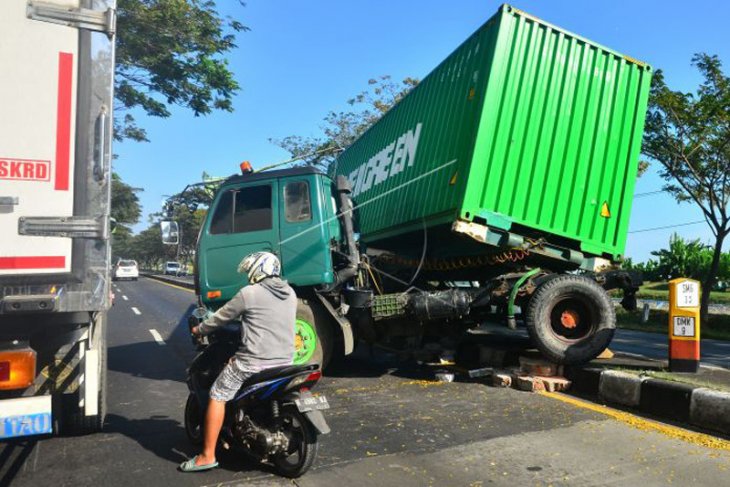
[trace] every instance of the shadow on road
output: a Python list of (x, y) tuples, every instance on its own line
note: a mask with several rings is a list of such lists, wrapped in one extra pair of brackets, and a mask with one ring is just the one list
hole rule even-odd
[[(170, 463), (170, 468), (174, 469), (181, 463), (199, 453), (201, 447), (192, 444), (187, 438), (183, 425), (179, 422), (167, 416), (156, 415), (149, 418), (139, 419), (131, 419), (115, 414), (108, 414), (105, 433), (115, 433), (123, 435), (135, 441), (145, 450)], [(220, 469), (231, 472), (254, 472), (269, 473), (270, 469), (264, 465), (255, 465), (239, 454), (219, 448), (217, 453)]]
[(328, 377), (339, 378), (374, 378), (389, 375), (415, 380), (432, 379), (433, 375), (431, 371), (412, 360), (404, 360), (393, 354), (361, 343), (352, 354), (328, 366), (324, 375)]
[(37, 439), (22, 439), (20, 440), (11, 440), (0, 447), (0, 486), (10, 486), (36, 447), (37, 443)]
[[(108, 347), (108, 370), (129, 374), (133, 376), (155, 380), (165, 380), (185, 382), (185, 370), (195, 353), (190, 341), (187, 320), (195, 306), (191, 304), (181, 315), (164, 347), (154, 341), (151, 335), (149, 341)], [(176, 355), (179, 360), (171, 360), (170, 352)]]

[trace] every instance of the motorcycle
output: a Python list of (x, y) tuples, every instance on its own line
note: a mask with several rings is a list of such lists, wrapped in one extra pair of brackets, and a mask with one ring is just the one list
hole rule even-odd
[[(242, 386), (234, 398), (226, 404), (225, 418), (219, 441), (225, 449), (234, 449), (257, 462), (270, 464), (279, 475), (290, 478), (300, 477), (313, 465), (318, 451), (318, 436), (331, 432), (321, 411), (330, 408), (325, 395), (314, 396), (310, 391), (322, 377), (318, 364), (308, 365), (294, 365), (267, 369), (249, 378)], [(241, 324), (231, 323), (205, 337), (193, 337), (193, 342), (199, 352), (188, 369), (187, 382), (190, 392), (186, 404), (184, 418), (186, 435), (193, 444), (203, 444), (203, 424), (209, 397), (209, 391), (220, 372), (234, 354), (240, 343)], [(208, 313), (204, 308), (194, 311), (188, 321), (190, 330), (202, 322)]]

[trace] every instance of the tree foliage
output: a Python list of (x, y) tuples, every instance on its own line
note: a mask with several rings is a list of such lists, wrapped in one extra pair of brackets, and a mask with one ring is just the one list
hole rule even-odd
[[(644, 280), (651, 281), (666, 281), (680, 277), (686, 277), (698, 280), (703, 280), (710, 270), (712, 264), (714, 252), (712, 247), (702, 243), (699, 239), (691, 240), (686, 240), (674, 233), (670, 238), (668, 247), (653, 251), (650, 254), (657, 259), (650, 259), (645, 262), (634, 264), (631, 259), (626, 259), (621, 266), (625, 269), (643, 272)], [(717, 279), (723, 282), (724, 289), (730, 281), (730, 252), (722, 252), (717, 274)]]
[(124, 258), (132, 237), (130, 228), (139, 221), (141, 214), (141, 208), (137, 192), (142, 189), (132, 187), (124, 182), (118, 174), (113, 173), (111, 187), (111, 204), (110, 215), (116, 222), (116, 226), (112, 238), (112, 247), (113, 259)]
[(323, 135), (318, 137), (293, 135), (278, 139), (271, 139), (272, 142), (291, 153), (293, 158), (301, 158), (305, 164), (326, 168), (335, 159), (336, 155), (350, 145), (371, 126), (418, 84), (418, 80), (407, 76), (400, 82), (394, 82), (388, 74), (368, 80), (368, 88), (348, 100), (347, 104), (353, 109), (346, 111), (330, 111), (324, 118), (321, 127)]
[(233, 111), (232, 99), (239, 88), (224, 56), (236, 47), (234, 34), (248, 29), (238, 21), (220, 15), (213, 0), (119, 0), (117, 12), (118, 31), (116, 49), (115, 95), (116, 99), (115, 137), (118, 141), (127, 138), (139, 141), (147, 141), (146, 131), (137, 125), (133, 115), (129, 111), (138, 107), (150, 116), (169, 117), (171, 105), (189, 108), (196, 116), (209, 114), (214, 110)]
[(723, 73), (719, 57), (706, 54), (695, 54), (692, 63), (704, 78), (695, 93), (686, 93), (670, 89), (666, 84), (662, 71), (657, 71), (654, 76), (651, 91), (642, 151), (654, 161), (659, 162), (659, 172), (666, 182), (664, 189), (673, 195), (679, 202), (692, 201), (702, 212), (715, 237), (712, 260), (706, 274), (703, 278), (702, 315), (706, 315), (709, 303), (709, 293), (715, 283), (720, 264), (723, 244), (730, 231), (730, 215), (727, 210), (730, 197), (730, 78)]

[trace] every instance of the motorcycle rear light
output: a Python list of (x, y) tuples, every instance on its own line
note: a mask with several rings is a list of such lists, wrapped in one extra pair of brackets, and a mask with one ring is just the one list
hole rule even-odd
[(320, 372), (319, 370), (312, 373), (306, 378), (305, 382), (315, 382), (321, 379), (322, 375), (321, 370)]
[(0, 352), (0, 390), (6, 390), (23, 389), (29, 387), (35, 379), (36, 365), (36, 352), (29, 348), (24, 349)]

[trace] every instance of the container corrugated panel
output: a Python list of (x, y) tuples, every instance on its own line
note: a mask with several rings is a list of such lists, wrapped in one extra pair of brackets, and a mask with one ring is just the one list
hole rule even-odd
[(560, 241), (589, 254), (618, 257), (624, 249), (651, 75), (649, 67), (506, 5), (338, 158), (335, 169), (353, 182), (362, 238), (368, 243), (459, 218), (484, 222), (491, 227), (522, 233), (535, 232), (562, 237)]

